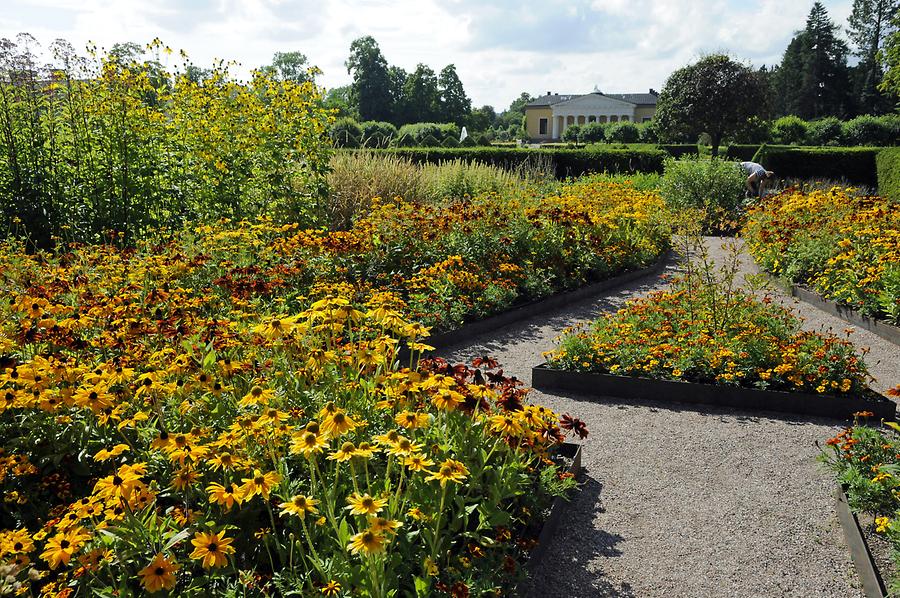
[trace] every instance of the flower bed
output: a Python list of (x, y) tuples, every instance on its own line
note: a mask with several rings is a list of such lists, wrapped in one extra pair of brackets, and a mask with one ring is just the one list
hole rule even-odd
[[(602, 317), (590, 326), (568, 330), (561, 338), (556, 349), (546, 354), (549, 369), (602, 375), (582, 382), (597, 393), (610, 392), (610, 375), (620, 380), (635, 380), (631, 387), (640, 387), (649, 399), (657, 396), (651, 381), (669, 381), (664, 390), (688, 400), (719, 396), (718, 402), (732, 406), (752, 400), (745, 389), (764, 391), (771, 397), (769, 409), (780, 395), (786, 403), (783, 410), (805, 412), (799, 394), (823, 396), (822, 409), (835, 404), (840, 411), (840, 399), (847, 399), (845, 415), (852, 412), (856, 399), (893, 413), (893, 402), (877, 400), (878, 395), (868, 389), (866, 367), (850, 343), (834, 336), (801, 331), (799, 321), (784, 309), (756, 299), (735, 288), (727, 291), (712, 285), (695, 287), (683, 281), (672, 290), (655, 292), (644, 298), (631, 301), (618, 313)], [(678, 384), (684, 382), (709, 385), (710, 390)], [(535, 373), (538, 378), (555, 379), (560, 377)], [(749, 403), (748, 407), (763, 407)]]
[(767, 199), (750, 211), (744, 231), (749, 251), (764, 270), (794, 283), (806, 286), (825, 298), (847, 306), (868, 316), (882, 319), (894, 324), (900, 323), (900, 204), (876, 197), (859, 197), (853, 190), (837, 188), (826, 191), (803, 192), (794, 188)]
[[(485, 592), (515, 585), (535, 539), (528, 533), (535, 515), (575, 484), (552, 457), (567, 427), (583, 433), (582, 423), (524, 403), (526, 391), (485, 358), (469, 367), (416, 359), (428, 330), (408, 315), (416, 294), (434, 288), (423, 273), (421, 288), (373, 267), (399, 247), (386, 232), (399, 230), (402, 220), (375, 216), (351, 232), (326, 234), (264, 224), (204, 228), (169, 245), (128, 250), (74, 247), (58, 255), (26, 254), (13, 244), (0, 247), (0, 270), (5, 300), (0, 307), (0, 491), (0, 558), (11, 565), (2, 583), (19, 592), (51, 595), (168, 592), (175, 595), (222, 595), (238, 591), (258, 595), (370, 595)], [(405, 237), (428, 248), (462, 234), (463, 219), (441, 228), (413, 220)], [(553, 215), (532, 214), (544, 234), (591, 235), (590, 228), (560, 226)], [(412, 359), (399, 363), (399, 346), (413, 347)]]
[[(839, 510), (857, 568), (864, 583), (876, 596), (882, 581), (890, 586), (890, 595), (900, 589), (900, 576), (896, 567), (900, 559), (900, 432), (900, 426), (891, 420), (882, 426), (869, 424), (872, 413), (860, 413), (854, 425), (826, 442), (821, 459), (834, 473), (837, 481), (843, 488), (838, 494)], [(890, 558), (870, 552), (870, 546), (879, 542), (879, 538), (889, 541), (893, 553)], [(888, 393), (900, 397), (900, 386)], [(846, 507), (850, 513), (840, 513)]]

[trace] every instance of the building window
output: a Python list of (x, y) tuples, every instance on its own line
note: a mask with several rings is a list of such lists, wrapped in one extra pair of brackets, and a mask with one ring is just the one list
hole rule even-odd
[(642, 122), (647, 123), (645, 122), (650, 122), (652, 119), (652, 117), (649, 117), (645, 116), (644, 118), (643, 116)]
[(548, 125), (548, 119), (544, 118), (541, 118), (539, 122), (539, 134), (544, 135), (548, 134), (547, 133)]

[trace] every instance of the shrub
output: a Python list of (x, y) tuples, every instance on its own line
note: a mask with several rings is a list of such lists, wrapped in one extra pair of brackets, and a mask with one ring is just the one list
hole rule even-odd
[(655, 121), (651, 121), (637, 124), (639, 135), (639, 141), (642, 143), (648, 143), (652, 144), (657, 143), (660, 141), (659, 133)]
[(879, 194), (888, 199), (896, 203), (900, 204), (900, 148), (885, 149), (878, 153), (876, 160), (877, 166), (877, 178)]
[(728, 228), (729, 222), (737, 218), (744, 205), (745, 185), (745, 174), (732, 162), (713, 158), (709, 159), (687, 158), (679, 160), (671, 158), (666, 161), (659, 191), (672, 211), (682, 211), (688, 209), (703, 211), (703, 229), (707, 232), (719, 231)]
[(360, 124), (361, 132), (361, 146), (368, 148), (383, 148), (388, 147), (393, 140), (398, 136), (398, 129), (392, 123), (376, 121), (365, 121)]
[(459, 144), (460, 147), (475, 147), (479, 145), (475, 140), (474, 135), (470, 135), (465, 138)]
[(827, 117), (822, 119), (811, 121), (807, 124), (807, 144), (815, 146), (839, 146), (842, 142), (842, 122), (838, 119), (834, 117)]
[(453, 136), (457, 141), (460, 135), (460, 130), (458, 126), (452, 123), (412, 123), (401, 126), (399, 130), (399, 134), (409, 134), (422, 146), (424, 138), (430, 135), (440, 141)]
[(595, 122), (591, 122), (582, 127), (581, 132), (581, 141), (585, 143), (599, 143), (605, 141), (606, 137), (605, 128), (602, 123)]
[(391, 147), (404, 148), (415, 147), (416, 143), (415, 139), (407, 133), (402, 133), (391, 143)]
[(335, 121), (329, 132), (331, 138), (337, 147), (346, 148), (359, 148), (362, 137), (362, 130), (359, 124), (353, 118), (345, 117)]
[(606, 139), (611, 142), (628, 143), (637, 143), (640, 137), (638, 127), (633, 123), (625, 122), (611, 124), (606, 132)]
[(844, 180), (854, 184), (861, 184), (875, 189), (877, 183), (875, 157), (880, 150), (876, 148), (811, 148), (763, 146), (754, 160), (783, 178)]
[(425, 135), (425, 136), (418, 140), (418, 145), (426, 148), (439, 147), (443, 144), (438, 138), (433, 135), (429, 133)]
[(842, 127), (842, 137), (848, 145), (863, 146), (885, 146), (897, 142), (888, 120), (880, 117), (865, 115), (853, 119), (844, 123)]
[(580, 125), (574, 124), (566, 127), (566, 128), (562, 136), (563, 141), (575, 143), (581, 140), (581, 133), (582, 129)]
[(666, 151), (669, 155), (677, 159), (686, 156), (699, 156), (699, 146), (691, 144), (661, 144), (656, 147), (662, 150)]
[(778, 119), (772, 124), (771, 131), (772, 140), (775, 144), (788, 145), (801, 145), (806, 141), (808, 125), (806, 121), (796, 116), (790, 115)]
[(725, 160), (741, 162), (750, 161), (754, 159), (762, 146), (758, 144), (730, 144), (725, 153)]
[(446, 137), (441, 145), (446, 148), (456, 148), (460, 146), (460, 143), (455, 138), (451, 137)]

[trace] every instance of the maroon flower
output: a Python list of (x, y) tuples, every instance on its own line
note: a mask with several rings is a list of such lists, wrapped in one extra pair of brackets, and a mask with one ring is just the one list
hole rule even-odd
[(568, 430), (579, 436), (579, 438), (583, 439), (587, 437), (589, 433), (586, 424), (578, 418), (574, 418), (567, 413), (560, 418), (560, 427), (566, 430)]

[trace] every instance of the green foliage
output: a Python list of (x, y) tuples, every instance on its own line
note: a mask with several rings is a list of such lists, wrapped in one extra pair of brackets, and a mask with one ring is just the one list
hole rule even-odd
[(342, 118), (335, 121), (331, 127), (329, 134), (337, 147), (348, 148), (359, 148), (363, 135), (363, 131), (359, 124), (354, 120), (350, 118)]
[(398, 135), (398, 131), (396, 127), (389, 122), (370, 121), (360, 122), (361, 134), (361, 146), (369, 148), (384, 148), (389, 146), (392, 140), (396, 139)]
[(900, 141), (900, 117), (894, 115), (882, 117), (866, 116), (857, 117), (842, 124), (842, 137), (848, 145), (867, 146), (880, 146), (897, 145)]
[(608, 142), (629, 143), (637, 143), (640, 138), (640, 134), (638, 126), (633, 123), (627, 122), (621, 122), (609, 125), (606, 131), (606, 138)]
[(318, 89), (312, 84), (276, 79), (257, 71), (249, 82), (236, 81), (224, 67), (215, 67), (201, 83), (186, 76), (184, 70), (164, 71), (155, 60), (126, 62), (113, 55), (78, 56), (66, 42), (53, 43), (54, 64), (41, 68), (28, 48), (35, 42), (26, 36), (21, 46), (0, 40), (0, 189), (0, 235), (9, 232), (11, 225), (41, 246), (51, 245), (54, 237), (91, 242), (108, 239), (112, 230), (119, 241), (129, 244), (153, 230), (208, 222), (224, 217), (241, 219), (267, 215), (312, 226), (317, 221), (316, 204), (323, 196), (330, 144), (325, 132), (329, 118)]
[(754, 116), (763, 117), (768, 113), (768, 95), (765, 83), (756, 72), (724, 55), (718, 54), (704, 57), (694, 64), (679, 69), (670, 76), (659, 96), (656, 118), (661, 138), (669, 140), (706, 133), (710, 134), (713, 156), (717, 155), (719, 147), (726, 136), (732, 136), (740, 132)]
[(581, 135), (582, 129), (580, 125), (576, 124), (572, 124), (567, 126), (564, 131), (562, 137), (563, 141), (575, 143), (581, 141)]
[(881, 53), (885, 42), (892, 30), (896, 28), (892, 21), (897, 18), (900, 7), (900, 0), (854, 0), (852, 12), (848, 20), (847, 34), (857, 48), (855, 54), (861, 59), (857, 68), (859, 81), (856, 100), (863, 112), (874, 114), (883, 113), (890, 109), (890, 104), (878, 89), (883, 77)]
[(744, 205), (745, 175), (733, 162), (716, 159), (685, 158), (678, 160), (670, 158), (666, 160), (664, 174), (660, 183), (660, 192), (671, 210), (679, 213), (688, 210), (700, 211), (703, 215), (702, 227), (705, 232), (721, 231), (728, 228), (731, 222), (739, 216)]
[(456, 148), (460, 146), (460, 144), (454, 137), (448, 137), (444, 139), (441, 145), (446, 148)]
[(850, 73), (847, 64), (848, 46), (837, 34), (838, 28), (831, 20), (822, 2), (815, 2), (809, 14), (805, 29), (799, 32), (789, 45), (777, 72), (775, 85), (777, 92), (776, 104), (779, 114), (793, 114), (805, 119), (814, 119), (829, 116), (844, 117), (850, 113), (852, 108)]
[(432, 134), (429, 133), (419, 140), (419, 145), (425, 148), (430, 148), (439, 147), (443, 144), (439, 139)]
[(473, 136), (469, 135), (462, 140), (463, 141), (459, 143), (459, 147), (469, 148), (478, 146), (479, 144), (475, 141)]
[(471, 101), (467, 96), (456, 71), (455, 65), (449, 64), (441, 70), (438, 79), (440, 99), (440, 116), (448, 121), (461, 125), (471, 112)]
[(695, 156), (699, 156), (699, 147), (695, 144), (659, 144), (657, 147), (662, 150), (666, 151), (669, 155), (676, 159), (684, 157)]
[(606, 140), (606, 128), (603, 123), (596, 122), (592, 122), (585, 125), (581, 128), (581, 141), (585, 143), (599, 143)]
[(424, 145), (423, 140), (429, 135), (439, 141), (451, 137), (458, 139), (460, 135), (460, 130), (458, 126), (452, 123), (419, 122), (403, 125), (399, 130), (399, 135), (409, 134), (419, 145)]
[(314, 81), (315, 77), (319, 72), (317, 68), (309, 65), (307, 61), (307, 57), (302, 53), (298, 51), (292, 51), (288, 52), (275, 52), (271, 65), (263, 66), (260, 70), (276, 79), (293, 81), (297, 83), (301, 83)]
[(806, 141), (809, 145), (818, 146), (837, 146), (842, 144), (843, 138), (843, 131), (842, 122), (838, 119), (834, 117), (827, 117), (812, 121), (807, 123), (807, 136)]
[(876, 160), (877, 166), (877, 174), (878, 190), (880, 195), (887, 198), (893, 202), (900, 203), (900, 148), (885, 149), (878, 153)]
[(375, 39), (370, 36), (364, 36), (353, 41), (350, 47), (350, 55), (345, 63), (348, 74), (352, 74), (351, 99), (361, 119), (383, 121), (390, 120), (393, 114), (393, 99), (387, 63)]
[(660, 139), (658, 128), (655, 120), (650, 120), (652, 121), (637, 124), (639, 132), (639, 139), (641, 143), (658, 143)]
[(854, 184), (861, 184), (874, 188), (877, 184), (875, 159), (880, 149), (874, 148), (822, 148), (763, 146), (754, 160), (774, 172), (781, 178), (844, 180)]
[(771, 128), (771, 136), (774, 143), (784, 145), (801, 145), (806, 141), (808, 130), (807, 122), (798, 117), (792, 115), (779, 118), (773, 122)]

